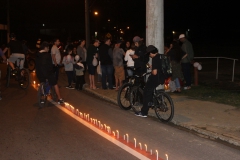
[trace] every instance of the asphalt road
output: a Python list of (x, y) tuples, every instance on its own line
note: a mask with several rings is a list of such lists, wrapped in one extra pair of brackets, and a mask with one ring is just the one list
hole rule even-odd
[[(40, 110), (38, 109), (36, 97), (37, 92), (31, 87), (26, 91), (19, 89), (17, 85), (13, 82), (10, 88), (3, 89), (3, 100), (0, 101), (0, 159), (52, 159), (136, 159), (136, 158), (98, 135), (71, 118), (63, 112), (51, 104), (47, 107)], [(82, 112), (89, 113), (91, 117), (95, 118), (108, 125), (113, 129), (120, 131), (120, 135), (128, 133), (130, 142), (133, 142), (133, 137), (143, 144), (147, 144), (149, 149), (158, 150), (160, 157), (164, 158), (167, 153), (169, 156), (169, 160), (240, 160), (240, 151), (225, 145), (201, 137), (188, 132), (160, 122), (151, 118), (143, 118), (137, 117), (130, 111), (123, 111), (117, 106), (97, 98), (83, 91), (69, 90), (63, 87), (60, 90), (65, 100), (77, 108)]]

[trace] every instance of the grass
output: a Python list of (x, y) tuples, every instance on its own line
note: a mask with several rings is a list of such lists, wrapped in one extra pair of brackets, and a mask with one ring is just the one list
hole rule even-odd
[(240, 108), (240, 90), (229, 90), (223, 89), (216, 87), (212, 86), (208, 86), (203, 84), (198, 86), (194, 86), (189, 90), (183, 90), (181, 94), (182, 95), (187, 96), (190, 98), (201, 100), (209, 101), (214, 102), (225, 104), (237, 107), (238, 108)]

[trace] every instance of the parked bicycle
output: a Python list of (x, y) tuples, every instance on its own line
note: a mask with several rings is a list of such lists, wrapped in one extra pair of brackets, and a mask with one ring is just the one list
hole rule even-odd
[(48, 102), (47, 99), (50, 95), (52, 99), (56, 102), (57, 102), (57, 95), (55, 91), (54, 86), (51, 86), (48, 81), (47, 79), (46, 82), (41, 83), (39, 87), (38, 86), (38, 91), (37, 96), (38, 100), (39, 108), (41, 108), (45, 106), (47, 106)]
[[(145, 73), (141, 76), (135, 75), (129, 78), (129, 81), (123, 84), (120, 88), (118, 92), (118, 96), (117, 98), (119, 107), (125, 110), (129, 110), (131, 109), (135, 112), (140, 112), (143, 104), (143, 91), (145, 86), (145, 82), (144, 80), (146, 76), (151, 73)], [(163, 90), (159, 90), (155, 89), (154, 91), (153, 98), (151, 102), (149, 102), (149, 107), (155, 110), (156, 116), (163, 122), (167, 122), (171, 121), (174, 115), (174, 104), (171, 97)]]
[(19, 85), (22, 89), (27, 89), (30, 83), (30, 77), (29, 72), (28, 70), (24, 68), (20, 69), (20, 64), (22, 60), (25, 60), (22, 58), (18, 58), (19, 62), (17, 65), (17, 60), (14, 64), (15, 68), (17, 71), (16, 73), (13, 73), (13, 71), (10, 65), (8, 64), (7, 68), (6, 83), (6, 87), (9, 87), (11, 77), (15, 77), (15, 80), (18, 81)]

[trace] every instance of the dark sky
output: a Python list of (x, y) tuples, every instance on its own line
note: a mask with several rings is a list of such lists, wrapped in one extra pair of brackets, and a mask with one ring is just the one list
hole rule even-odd
[[(235, 1), (221, 1), (203, 0), (199, 1), (193, 0), (164, 0), (165, 34), (169, 34), (172, 30), (179, 31), (184, 31), (188, 29), (192, 32), (193, 37), (201, 39), (213, 39), (226, 38), (234, 40), (237, 39), (240, 32), (238, 21), (239, 17), (238, 8)], [(11, 22), (11, 29), (16, 30), (26, 25), (33, 27), (40, 26), (44, 23), (46, 27), (63, 28), (69, 28), (74, 31), (74, 27), (79, 30), (81, 37), (84, 32), (84, 0), (43, 0), (39, 1), (31, 0), (10, 0)], [(97, 23), (98, 28), (118, 26), (119, 28), (123, 28), (129, 26), (131, 27), (131, 33), (143, 36), (146, 24), (145, 20), (146, 14), (145, 8), (146, 0), (89, 0), (91, 5), (90, 12), (90, 21), (92, 29), (93, 29)], [(5, 22), (5, 12), (4, 2), (0, 2), (0, 22)], [(98, 18), (93, 16), (94, 10), (99, 12)], [(111, 18), (111, 23), (106, 22)]]

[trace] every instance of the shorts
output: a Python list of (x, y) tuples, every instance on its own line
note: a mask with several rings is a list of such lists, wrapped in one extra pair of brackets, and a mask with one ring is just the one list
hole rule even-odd
[(50, 86), (54, 86), (58, 83), (57, 82), (55, 74), (51, 74), (53, 75), (50, 75), (46, 77), (38, 77), (38, 79), (39, 79), (41, 83), (46, 82), (46, 78), (48, 81)]
[(88, 64), (88, 71), (89, 75), (95, 75), (96, 70), (96, 66), (91, 65), (93, 64)]
[(125, 74), (124, 67), (122, 66), (114, 66), (115, 72), (115, 78), (117, 78), (121, 81), (125, 80)]
[(22, 69), (24, 67), (25, 55), (20, 53), (14, 53), (10, 55), (9, 60), (10, 62), (15, 63), (17, 60), (17, 65), (19, 65), (19, 61), (20, 61), (18, 58), (23, 58), (23, 61), (22, 59), (20, 65), (20, 69)]

